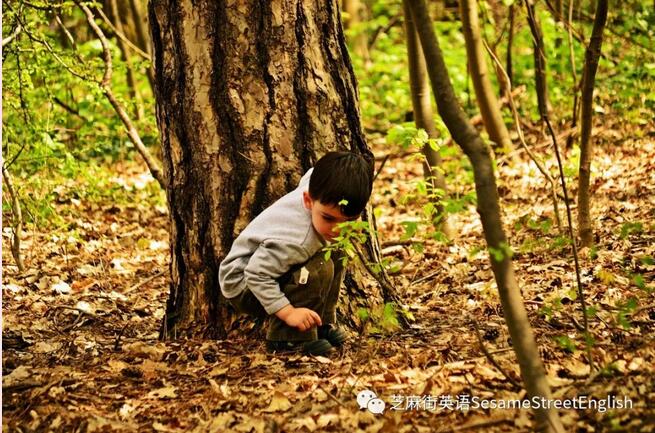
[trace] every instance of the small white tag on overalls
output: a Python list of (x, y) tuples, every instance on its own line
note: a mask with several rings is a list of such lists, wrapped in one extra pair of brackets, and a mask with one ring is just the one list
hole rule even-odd
[(308, 280), (309, 275), (309, 271), (303, 266), (300, 271), (300, 275), (299, 284), (306, 284)]

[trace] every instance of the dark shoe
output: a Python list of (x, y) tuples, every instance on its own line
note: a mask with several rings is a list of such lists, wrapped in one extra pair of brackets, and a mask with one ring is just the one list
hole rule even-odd
[(340, 329), (332, 325), (323, 325), (318, 327), (318, 338), (327, 340), (331, 345), (337, 347), (342, 345), (348, 338), (346, 333)]
[(313, 355), (324, 355), (329, 353), (334, 348), (325, 338), (312, 341), (301, 342), (279, 341), (267, 341), (267, 349), (271, 352), (298, 352), (300, 351), (306, 354)]

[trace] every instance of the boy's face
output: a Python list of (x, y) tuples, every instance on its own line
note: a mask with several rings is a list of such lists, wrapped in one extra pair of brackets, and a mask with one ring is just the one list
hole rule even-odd
[(341, 211), (340, 206), (325, 204), (317, 200), (312, 199), (306, 190), (303, 194), (303, 203), (306, 209), (310, 210), (311, 214), (312, 224), (314, 228), (325, 240), (330, 241), (339, 234), (336, 226), (340, 223), (356, 220), (359, 217), (346, 217)]

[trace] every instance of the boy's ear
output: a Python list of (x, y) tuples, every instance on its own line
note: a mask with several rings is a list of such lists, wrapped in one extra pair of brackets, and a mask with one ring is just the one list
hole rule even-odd
[(304, 207), (308, 210), (310, 210), (312, 209), (313, 201), (311, 197), (308, 192), (309, 191), (304, 191), (303, 194), (303, 203)]

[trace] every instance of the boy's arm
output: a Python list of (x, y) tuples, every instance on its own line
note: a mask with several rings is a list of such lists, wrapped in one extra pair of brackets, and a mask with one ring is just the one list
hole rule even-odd
[(277, 279), (289, 270), (292, 265), (306, 261), (309, 254), (300, 246), (273, 240), (268, 240), (261, 243), (251, 257), (248, 264), (244, 270), (244, 275), (247, 287), (260, 302), (268, 314), (274, 314), (290, 326), (295, 327), (303, 331), (322, 324), (320, 316), (314, 311), (307, 308), (294, 308), (280, 289)]
[(322, 321), (317, 312), (307, 308), (296, 308), (289, 304), (284, 307), (275, 313), (276, 316), (290, 326), (296, 327), (303, 331), (310, 329), (315, 325), (320, 326), (322, 325)]
[(260, 302), (268, 314), (275, 314), (290, 303), (280, 288), (277, 279), (286, 273), (294, 265), (308, 260), (308, 254), (302, 246), (272, 239), (263, 241), (252, 255), (244, 271), (244, 276), (247, 286)]

